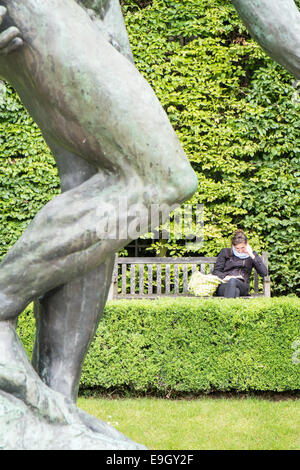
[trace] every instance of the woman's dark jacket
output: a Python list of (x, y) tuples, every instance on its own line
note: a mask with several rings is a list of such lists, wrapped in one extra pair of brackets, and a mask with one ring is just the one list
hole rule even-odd
[(223, 248), (218, 255), (214, 268), (213, 274), (223, 279), (228, 275), (236, 276), (241, 275), (248, 286), (250, 283), (250, 277), (253, 266), (262, 277), (267, 276), (268, 272), (267, 268), (264, 264), (261, 258), (254, 250), (253, 253), (255, 257), (253, 260), (250, 256), (244, 260), (239, 258), (233, 254), (230, 248)]

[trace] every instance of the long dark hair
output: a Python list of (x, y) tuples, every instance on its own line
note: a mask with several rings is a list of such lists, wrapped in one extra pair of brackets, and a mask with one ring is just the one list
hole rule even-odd
[(232, 246), (235, 246), (239, 244), (240, 243), (247, 243), (248, 241), (248, 239), (246, 235), (242, 229), (238, 229), (234, 234), (231, 240), (231, 255), (232, 253)]

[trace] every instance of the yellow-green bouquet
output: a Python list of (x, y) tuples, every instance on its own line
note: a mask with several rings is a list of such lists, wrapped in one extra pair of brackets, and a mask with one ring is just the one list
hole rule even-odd
[(208, 296), (212, 296), (222, 282), (222, 280), (217, 276), (210, 274), (204, 274), (196, 270), (192, 275), (190, 280), (188, 284), (188, 288), (189, 292), (194, 293), (195, 296), (202, 296), (200, 297)]

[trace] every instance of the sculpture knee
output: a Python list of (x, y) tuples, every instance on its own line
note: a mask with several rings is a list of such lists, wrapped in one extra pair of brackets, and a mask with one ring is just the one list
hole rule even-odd
[(190, 165), (187, 164), (187, 167), (185, 171), (180, 174), (178, 174), (177, 181), (178, 181), (176, 187), (178, 190), (178, 196), (181, 202), (188, 200), (193, 196), (196, 191), (198, 187), (198, 179), (197, 175)]
[(186, 201), (190, 199), (196, 191), (198, 186), (198, 178), (188, 161), (184, 168), (179, 171), (175, 170), (172, 177), (168, 180), (162, 182), (160, 189), (162, 202), (170, 204), (181, 204)]

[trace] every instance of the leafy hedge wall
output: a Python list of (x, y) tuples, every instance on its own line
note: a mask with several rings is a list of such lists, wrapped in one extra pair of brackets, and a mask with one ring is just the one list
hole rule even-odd
[[(226, 299), (201, 300), (197, 299), (169, 299), (154, 300), (110, 301), (106, 304), (105, 312), (85, 361), (81, 378), (81, 390), (95, 387), (105, 392), (112, 390), (120, 392), (149, 393), (164, 396), (188, 393), (209, 393), (215, 391), (283, 391), (300, 389), (300, 300), (295, 298), (253, 299), (246, 300)], [(28, 309), (20, 318), (18, 331), (29, 355), (32, 349), (34, 327), (31, 311)]]
[[(231, 235), (236, 228), (244, 228), (255, 251), (266, 251), (270, 252), (270, 271), (274, 295), (283, 295), (300, 292), (299, 239), (299, 154), (299, 119), (300, 99), (294, 99), (293, 77), (269, 59), (257, 44), (250, 39), (229, 0), (124, 0), (122, 5), (137, 67), (152, 85), (166, 110), (199, 179), (198, 191), (189, 202), (204, 204), (205, 240), (200, 255), (215, 256), (224, 246), (228, 246)], [(1, 203), (0, 254), (4, 254), (25, 228), (32, 217), (46, 201), (59, 191), (59, 183), (53, 160), (32, 120), (21, 107), (18, 98), (9, 90), (8, 101), (0, 109)], [(192, 255), (181, 240), (166, 242), (157, 240), (152, 246), (159, 252), (169, 256)]]
[(18, 97), (9, 86), (6, 86), (5, 100), (1, 98), (1, 88), (0, 92), (0, 259), (21, 235), (33, 217), (52, 197), (60, 192), (58, 174), (54, 160), (37, 126), (24, 109)]

